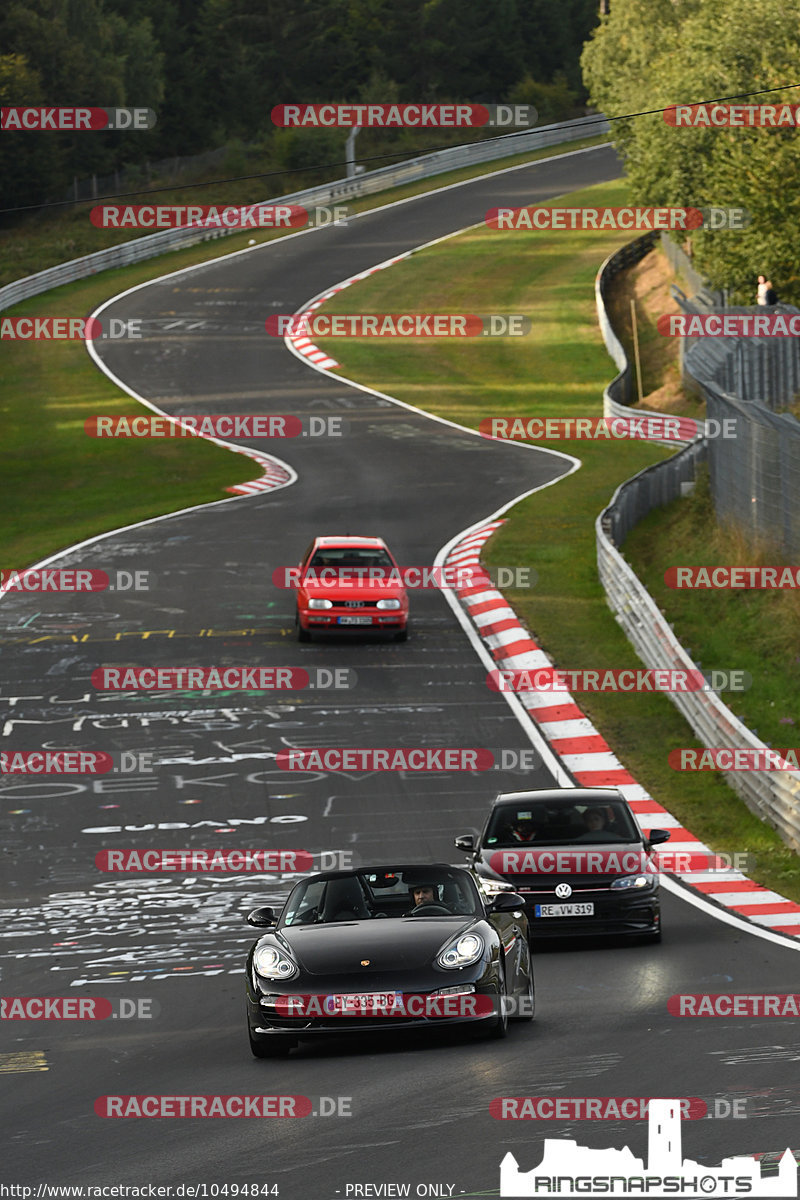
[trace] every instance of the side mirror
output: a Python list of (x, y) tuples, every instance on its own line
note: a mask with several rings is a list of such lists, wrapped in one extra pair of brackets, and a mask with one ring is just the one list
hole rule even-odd
[(253, 926), (260, 928), (267, 928), (275, 926), (276, 922), (274, 911), (272, 907), (264, 906), (253, 909), (246, 918), (248, 923)]
[(473, 835), (459, 835), (454, 841), (455, 846), (459, 849), (466, 852), (471, 852), (475, 850), (475, 839)]
[(645, 833), (645, 837), (651, 846), (662, 844), (671, 839), (671, 831), (659, 829), (653, 829)]
[(509, 912), (518, 909), (524, 910), (525, 904), (523, 897), (516, 893), (512, 892), (501, 892), (486, 906), (490, 912)]

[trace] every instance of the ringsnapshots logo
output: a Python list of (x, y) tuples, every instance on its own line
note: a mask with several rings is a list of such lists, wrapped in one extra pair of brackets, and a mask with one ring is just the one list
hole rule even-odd
[(292, 104), (286, 103), (274, 106), (271, 112), (272, 123), (281, 128), (433, 128), (533, 127), (539, 119), (534, 105), (485, 104), (367, 103), (342, 103)]
[(107, 591), (112, 592), (142, 592), (150, 590), (154, 580), (153, 573), (147, 569), (134, 571), (90, 568), (26, 568), (21, 570), (11, 569), (0, 570), (0, 595), (7, 593), (87, 593)]
[(541, 1162), (529, 1171), (521, 1171), (514, 1155), (508, 1151), (500, 1165), (500, 1196), (504, 1198), (557, 1194), (561, 1197), (614, 1196), (680, 1197), (684, 1200), (730, 1200), (744, 1196), (769, 1198), (796, 1197), (798, 1192), (797, 1165), (788, 1146), (780, 1158), (777, 1175), (762, 1175), (761, 1165), (754, 1157), (745, 1155), (725, 1158), (719, 1167), (713, 1167), (682, 1157), (681, 1099), (651, 1098), (648, 1113), (648, 1162), (634, 1156), (630, 1149), (597, 1149), (578, 1145), (574, 1139), (545, 1139)]
[(302, 417), (285, 414), (185, 414), (178, 417), (147, 414), (117, 415), (97, 415), (85, 418), (84, 433), (91, 438), (173, 438), (202, 437), (260, 439), (319, 438), (343, 437), (349, 433), (349, 423), (344, 417), (315, 415)]
[(0, 111), (0, 128), (4, 131), (66, 131), (70, 132), (91, 131), (140, 131), (154, 128), (157, 119), (155, 112), (149, 108), (111, 108), (67, 106), (53, 107), (4, 106)]
[(242, 206), (222, 205), (165, 205), (143, 204), (134, 205), (102, 204), (91, 208), (90, 222), (99, 229), (121, 229), (138, 228), (152, 230), (173, 229), (189, 227), (228, 231), (297, 230), (347, 224), (348, 210), (346, 206), (307, 208), (301, 205), (269, 205), (259, 204)]
[(530, 333), (532, 326), (531, 319), (523, 314), (444, 314), (405, 312), (407, 313), (303, 314), (273, 314), (265, 320), (266, 333), (274, 337), (395, 338), (417, 339), (422, 338), (445, 338), (522, 337)]
[(92, 687), (101, 691), (197, 691), (201, 692), (224, 690), (260, 691), (347, 690), (357, 686), (356, 672), (351, 668), (324, 668), (208, 667), (127, 667), (107, 666), (96, 668), (91, 674)]
[(528, 669), (493, 669), (487, 675), (487, 685), (492, 691), (511, 692), (610, 692), (625, 693), (658, 692), (674, 693), (695, 692), (744, 691), (752, 687), (752, 677), (744, 670), (713, 670), (706, 673), (696, 669), (650, 668), (592, 669), (560, 669), (551, 667)]

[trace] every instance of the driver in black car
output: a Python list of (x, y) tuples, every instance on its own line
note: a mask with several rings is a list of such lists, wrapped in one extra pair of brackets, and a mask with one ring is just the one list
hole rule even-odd
[(418, 910), (422, 910), (426, 905), (432, 905), (450, 910), (439, 898), (439, 885), (432, 883), (417, 883), (409, 887), (409, 893), (414, 905), (414, 909), (403, 915), (414, 915)]

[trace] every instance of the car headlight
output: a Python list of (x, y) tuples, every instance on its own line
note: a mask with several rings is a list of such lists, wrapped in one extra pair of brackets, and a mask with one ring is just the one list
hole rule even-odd
[(376, 608), (383, 610), (395, 610), (401, 608), (401, 602), (397, 599), (382, 599), (377, 602)]
[(298, 974), (299, 970), (296, 963), (284, 952), (273, 945), (268, 944), (259, 947), (255, 950), (253, 960), (255, 969), (259, 976), (269, 979), (278, 979), (287, 980)]
[(515, 890), (512, 884), (502, 880), (483, 877), (479, 877), (478, 881), (482, 891), (487, 898), (491, 900), (503, 892), (510, 892)]
[(612, 890), (618, 890), (639, 889), (651, 886), (656, 881), (653, 875), (641, 875), (625, 876), (613, 880), (610, 886)]
[(333, 607), (332, 602), (327, 599), (313, 598), (309, 600), (308, 609), (329, 609)]
[(482, 956), (484, 949), (484, 942), (482, 937), (475, 933), (468, 933), (459, 936), (448, 944), (439, 954), (437, 958), (438, 965), (448, 969), (462, 968), (473, 964)]

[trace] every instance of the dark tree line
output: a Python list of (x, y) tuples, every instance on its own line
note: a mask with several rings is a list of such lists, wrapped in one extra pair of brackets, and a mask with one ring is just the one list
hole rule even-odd
[[(108, 174), (120, 167), (171, 156), (194, 154), (239, 140), (268, 147), (275, 136), (269, 113), (277, 103), (364, 100), (527, 102), (536, 104), (542, 121), (563, 119), (585, 98), (579, 64), (581, 48), (597, 20), (596, 0), (371, 0), (207, 0), (7, 0), (0, 14), (0, 103), (8, 105), (150, 106), (159, 116), (153, 131), (131, 133), (3, 132), (0, 136), (0, 208), (62, 198), (73, 177)], [(317, 153), (341, 155), (342, 134), (315, 140), (303, 130), (303, 142), (284, 136), (284, 151), (312, 161)], [(410, 152), (430, 143), (432, 130), (407, 135)]]

